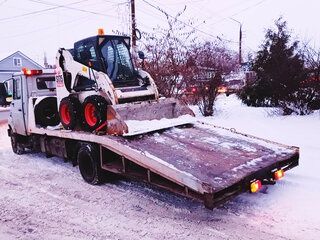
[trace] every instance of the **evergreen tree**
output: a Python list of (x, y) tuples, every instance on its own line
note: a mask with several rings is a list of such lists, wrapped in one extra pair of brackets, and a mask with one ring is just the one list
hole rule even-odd
[(290, 101), (294, 92), (298, 91), (301, 82), (306, 79), (306, 73), (302, 56), (297, 52), (298, 42), (296, 41), (292, 43), (290, 41), (290, 34), (287, 28), (287, 23), (280, 18), (275, 23), (276, 27), (276, 31), (269, 29), (265, 36), (265, 40), (253, 63), (253, 69), (257, 74), (257, 81), (245, 87), (240, 96), (245, 103), (254, 106), (280, 106), (283, 102)]

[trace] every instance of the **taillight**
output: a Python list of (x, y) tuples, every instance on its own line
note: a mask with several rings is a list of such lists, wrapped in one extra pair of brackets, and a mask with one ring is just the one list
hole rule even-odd
[(42, 70), (31, 70), (26, 68), (22, 68), (22, 70), (23, 74), (27, 76), (38, 75), (42, 74)]
[(284, 171), (281, 169), (274, 172), (274, 179), (277, 180), (281, 179), (284, 175)]
[(262, 185), (260, 180), (256, 180), (250, 184), (250, 189), (251, 193), (253, 193), (257, 192), (261, 189)]

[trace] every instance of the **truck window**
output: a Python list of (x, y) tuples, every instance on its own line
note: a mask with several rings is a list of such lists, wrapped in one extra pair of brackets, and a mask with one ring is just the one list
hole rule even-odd
[(13, 83), (13, 99), (16, 100), (21, 98), (21, 90), (22, 92), (21, 85), (21, 78), (17, 77), (19, 78), (14, 78)]
[(13, 79), (8, 79), (10, 80), (6, 80), (4, 83), (4, 85), (6, 89), (7, 95), (12, 97), (13, 93)]
[(55, 77), (40, 77), (36, 79), (36, 83), (38, 91), (39, 90), (43, 90), (47, 89), (52, 90), (56, 89), (56, 86)]

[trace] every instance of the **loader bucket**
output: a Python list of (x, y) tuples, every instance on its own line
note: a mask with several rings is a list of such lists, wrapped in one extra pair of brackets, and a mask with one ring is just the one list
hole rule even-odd
[(113, 105), (108, 105), (107, 116), (107, 133), (113, 135), (118, 135), (131, 136), (156, 131), (162, 129), (193, 123), (194, 121), (194, 113), (187, 105), (182, 103), (178, 100), (171, 98), (166, 99), (162, 99), (155, 101), (141, 102)]

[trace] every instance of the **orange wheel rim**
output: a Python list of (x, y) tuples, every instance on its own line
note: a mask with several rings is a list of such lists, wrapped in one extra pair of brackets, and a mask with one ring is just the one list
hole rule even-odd
[(91, 103), (87, 103), (85, 106), (84, 112), (85, 118), (86, 121), (88, 125), (92, 127), (92, 126), (96, 125), (97, 121), (96, 113), (96, 109), (94, 105)]
[(70, 124), (71, 120), (70, 111), (69, 106), (67, 104), (63, 104), (61, 107), (61, 111), (60, 109), (61, 115), (61, 119), (63, 123), (67, 125)]

